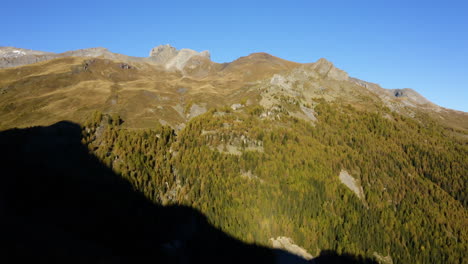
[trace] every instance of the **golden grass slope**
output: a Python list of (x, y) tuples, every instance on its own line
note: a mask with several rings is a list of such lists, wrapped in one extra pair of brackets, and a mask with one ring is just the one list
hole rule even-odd
[(246, 89), (239, 92), (245, 86), (247, 81), (259, 79), (271, 74), (289, 69), (294, 64), (275, 58), (269, 58), (272, 62), (277, 59), (281, 64), (269, 63), (263, 57), (258, 64), (255, 54), (247, 62), (243, 60), (237, 61), (228, 66), (206, 61), (196, 67), (188, 68), (186, 73), (167, 71), (160, 67), (143, 63), (124, 63), (101, 58), (86, 58), (70, 57), (51, 60), (30, 65), (0, 70), (0, 129), (50, 124), (64, 119), (78, 122), (82, 122), (89, 113), (96, 110), (121, 114), (129, 127), (151, 127), (163, 121), (174, 126), (185, 122), (190, 113), (175, 110), (188, 109), (195, 104), (205, 109), (239, 102), (245, 98), (255, 98), (255, 93)]
[(120, 61), (103, 58), (65, 57), (14, 68), (0, 69), (0, 129), (41, 125), (48, 125), (61, 120), (68, 120), (82, 123), (91, 112), (98, 110), (107, 113), (118, 113), (125, 121), (124, 126), (131, 128), (151, 128), (161, 123), (170, 125), (176, 128), (182, 128), (187, 120), (206, 111), (211, 108), (229, 106), (236, 104), (260, 104), (269, 110), (283, 108), (293, 116), (313, 119), (314, 101), (318, 98), (350, 104), (358, 108), (372, 111), (383, 105), (396, 105), (395, 110), (414, 117), (420, 112), (431, 115), (437, 120), (454, 129), (454, 133), (468, 130), (468, 117), (466, 113), (444, 109), (437, 111), (407, 107), (403, 98), (381, 99), (374, 88), (369, 88), (360, 84), (357, 79), (347, 80), (347, 74), (323, 59), (311, 64), (301, 64), (289, 61), (264, 53), (255, 53), (221, 65), (201, 56), (193, 56), (182, 71), (167, 70), (161, 66), (138, 61)]

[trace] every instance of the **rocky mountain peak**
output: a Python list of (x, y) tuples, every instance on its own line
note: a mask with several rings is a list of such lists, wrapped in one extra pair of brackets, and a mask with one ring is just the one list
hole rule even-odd
[(211, 55), (210, 55), (209, 51), (198, 52), (194, 50), (188, 49), (184, 49), (178, 50), (174, 47), (173, 47), (168, 44), (164, 44), (166, 45), (161, 45), (154, 48), (150, 51), (150, 59), (155, 62), (164, 65), (168, 69), (172, 69), (183, 70), (188, 62), (192, 57), (199, 56), (204, 57), (210, 59)]
[(150, 52), (149, 56), (156, 62), (161, 63), (165, 63), (169, 60), (174, 57), (178, 54), (178, 52), (176, 48), (171, 46), (168, 44), (164, 45), (160, 45), (156, 47), (153, 48)]
[(349, 78), (348, 74), (344, 71), (335, 67), (332, 62), (331, 62), (324, 58), (320, 58), (318, 61), (312, 64), (312, 68), (320, 74), (331, 79), (343, 81), (347, 81)]
[(334, 67), (333, 63), (324, 58), (320, 58), (320, 59), (312, 65), (314, 66), (313, 68), (320, 74), (325, 75)]
[(328, 60), (327, 59), (322, 57), (323, 58), (321, 58), (318, 60), (317, 60), (316, 64), (329, 65), (333, 66), (333, 63)]

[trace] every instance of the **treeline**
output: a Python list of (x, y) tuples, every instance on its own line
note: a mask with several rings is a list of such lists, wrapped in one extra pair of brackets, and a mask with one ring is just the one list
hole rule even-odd
[[(321, 102), (315, 109), (319, 121), (314, 125), (282, 113), (279, 121), (260, 117), (263, 109), (257, 106), (234, 112), (226, 108), (211, 111), (190, 121), (185, 128), (177, 133), (167, 126), (160, 126), (150, 130), (127, 130), (119, 117), (95, 113), (83, 127), (83, 143), (108, 166), (131, 182), (135, 188), (157, 203), (187, 205), (201, 210), (215, 226), (243, 241), (269, 245), (269, 239), (287, 235), (315, 256), (326, 249), (370, 257), (376, 252), (381, 255), (391, 255), (395, 263), (462, 263), (467, 249), (467, 216), (466, 177), (468, 170), (468, 148), (466, 143), (447, 135), (444, 128), (426, 118), (422, 123), (381, 108), (374, 112), (359, 111), (349, 106)], [(338, 175), (343, 168), (361, 183), (365, 194), (365, 201), (361, 201), (339, 181)], [(250, 142), (256, 142), (261, 148), (248, 148)], [(229, 148), (235, 148), (238, 152), (229, 153)]]

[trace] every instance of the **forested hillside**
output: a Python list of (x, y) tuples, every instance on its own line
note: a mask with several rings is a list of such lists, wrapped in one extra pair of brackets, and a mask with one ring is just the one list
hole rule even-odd
[[(465, 132), (443, 127), (429, 116), (418, 114), (417, 118), (409, 118), (379, 105), (373, 110), (364, 110), (348, 105), (317, 99), (315, 123), (296, 118), (281, 110), (275, 116), (267, 116), (263, 107), (254, 105), (238, 110), (224, 107), (213, 109), (189, 121), (184, 129), (178, 132), (167, 126), (159, 126), (149, 129), (132, 129), (124, 126), (126, 121), (117, 115), (110, 115), (95, 112), (82, 127), (82, 143), (112, 170), (130, 182), (134, 188), (156, 203), (167, 205), (183, 205), (199, 209), (213, 225), (241, 240), (271, 246), (270, 239), (282, 236), (290, 237), (314, 256), (325, 250), (374, 258), (390, 256), (394, 263), (465, 263), (468, 249), (467, 177), (468, 167), (468, 145)], [(362, 196), (357, 195), (339, 180), (342, 171), (349, 173), (364, 192)]]

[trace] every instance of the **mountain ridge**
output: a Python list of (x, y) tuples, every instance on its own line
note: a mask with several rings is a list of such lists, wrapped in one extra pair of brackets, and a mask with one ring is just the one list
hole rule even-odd
[[(148, 57), (134, 57), (112, 52), (106, 48), (100, 47), (81, 49), (59, 53), (47, 52), (11, 47), (0, 47), (0, 69), (21, 66), (63, 57), (103, 57), (107, 59), (129, 62), (146, 63), (156, 65), (160, 65), (169, 70), (173, 69), (185, 72), (184, 69), (186, 65), (192, 70), (201, 64), (208, 64), (207, 67), (224, 70), (227, 67), (248, 60), (256, 60), (256, 64), (264, 61), (268, 63), (277, 63), (286, 62), (290, 64), (301, 65), (310, 65), (321, 74), (333, 79), (345, 81), (351, 80), (360, 85), (375, 91), (379, 89), (374, 87), (379, 85), (371, 83), (351, 77), (344, 71), (335, 67), (333, 63), (324, 58), (319, 59), (313, 63), (300, 63), (288, 61), (274, 56), (264, 52), (256, 52), (222, 64), (211, 61), (210, 51), (197, 52), (193, 50), (184, 48), (179, 50), (168, 44), (157, 46), (151, 49)], [(384, 88), (386, 94), (392, 94), (396, 97), (408, 97), (418, 105), (427, 104), (434, 107), (441, 107), (426, 99), (421, 94), (410, 88)], [(454, 111), (463, 112), (463, 111), (453, 109)], [(199, 61), (193, 62), (198, 57)], [(268, 58), (275, 58), (278, 60), (270, 59)], [(200, 60), (207, 60), (202, 62)], [(196, 76), (196, 74), (191, 75)]]
[[(238, 104), (244, 101), (273, 109), (285, 103), (290, 104), (294, 102), (302, 105), (300, 110), (289, 107), (290, 114), (309, 120), (313, 112), (314, 98), (324, 98), (328, 100), (338, 100), (367, 108), (373, 104), (382, 104), (394, 111), (414, 117), (420, 112), (428, 113), (448, 125), (457, 129), (468, 130), (468, 113), (448, 109), (435, 105), (413, 90), (409, 89), (386, 89), (374, 84), (351, 77), (344, 71), (335, 67), (332, 62), (322, 58), (313, 63), (298, 63), (285, 60), (263, 52), (253, 53), (239, 58), (231, 62), (222, 64), (211, 61), (209, 52), (205, 51), (199, 52), (188, 49), (179, 50), (167, 44), (155, 47), (150, 52), (149, 57), (133, 57), (111, 52), (105, 48), (94, 48), (77, 50), (56, 54), (44, 53), (9, 47), (0, 48), (0, 54), (15, 54), (19, 57), (0, 56), (0, 64), (7, 68), (0, 69), (0, 110), (3, 110), (3, 127), (34, 125), (45, 125), (59, 121), (59, 117), (78, 122), (82, 122), (85, 115), (76, 112), (54, 111), (49, 115), (50, 110), (72, 99), (84, 111), (96, 107), (101, 110), (115, 112), (134, 121), (126, 124), (136, 127), (145, 127), (154, 125), (155, 121), (177, 127), (182, 128), (189, 119), (214, 107)], [(45, 85), (56, 92), (44, 94), (35, 98), (19, 95), (24, 91), (30, 91), (25, 94), (40, 94), (38, 87)], [(25, 115), (18, 124), (18, 118), (11, 114), (19, 114), (11, 109), (23, 109)], [(62, 79), (60, 87), (51, 82), (57, 78)], [(41, 114), (39, 119), (33, 116), (39, 109), (46, 114)], [(67, 100), (58, 96), (67, 94)], [(197, 109), (190, 113), (191, 106)], [(97, 97), (89, 98), (93, 92)], [(41, 120), (50, 120), (45, 123)]]

